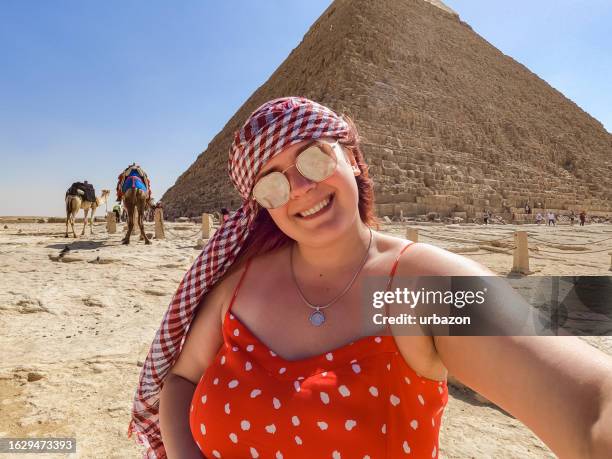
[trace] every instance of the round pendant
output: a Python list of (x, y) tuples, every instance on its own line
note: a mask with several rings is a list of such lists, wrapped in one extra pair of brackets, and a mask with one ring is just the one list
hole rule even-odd
[(315, 311), (311, 314), (309, 319), (312, 325), (317, 326), (317, 327), (322, 325), (325, 321), (325, 316), (322, 311), (316, 310), (318, 311)]

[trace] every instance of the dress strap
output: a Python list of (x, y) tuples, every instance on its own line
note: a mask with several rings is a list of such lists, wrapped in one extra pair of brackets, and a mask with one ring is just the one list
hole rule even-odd
[(389, 276), (389, 280), (385, 291), (388, 291), (391, 286), (397, 267), (398, 266), (401, 255), (405, 252), (407, 248), (414, 244), (414, 241), (410, 241), (403, 247), (397, 256), (390, 272)]
[(238, 292), (247, 272), (251, 262), (251, 258), (245, 262), (245, 268), (234, 290), (230, 304), (228, 308), (227, 313), (229, 314), (233, 305)]

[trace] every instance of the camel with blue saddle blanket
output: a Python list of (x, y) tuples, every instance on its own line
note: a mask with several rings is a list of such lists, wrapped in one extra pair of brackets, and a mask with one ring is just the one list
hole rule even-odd
[(136, 219), (137, 219), (141, 234), (141, 239), (144, 239), (145, 244), (152, 244), (145, 233), (143, 218), (149, 206), (151, 198), (151, 190), (149, 178), (142, 168), (133, 163), (124, 170), (118, 177), (117, 192), (117, 198), (122, 201), (124, 207), (127, 211), (127, 215), (128, 227), (127, 232), (122, 242), (124, 244), (129, 244), (130, 238)]

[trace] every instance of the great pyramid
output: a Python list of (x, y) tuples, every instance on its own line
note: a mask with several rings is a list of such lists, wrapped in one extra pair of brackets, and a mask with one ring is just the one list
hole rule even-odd
[(474, 217), (487, 208), (499, 214), (521, 213), (525, 204), (564, 211), (585, 209), (590, 213), (612, 216), (612, 137), (598, 121), (529, 70), (488, 43), (439, 0), (336, 0), (322, 15), (272, 76), (249, 98), (163, 198), (168, 217), (193, 216), (227, 207), (234, 208), (241, 203), (227, 176), (227, 153), (234, 133), (254, 109), (267, 100), (285, 95), (302, 95), (325, 104), (354, 118), (363, 138), (363, 149), (376, 184), (377, 211), (380, 216), (417, 215), (435, 211), (444, 216)]

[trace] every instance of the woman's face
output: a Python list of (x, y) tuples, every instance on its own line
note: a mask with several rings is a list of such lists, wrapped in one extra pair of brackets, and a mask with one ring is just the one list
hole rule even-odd
[[(327, 179), (318, 183), (303, 177), (295, 167), (290, 167), (295, 163), (297, 154), (303, 150), (312, 140), (292, 144), (265, 164), (257, 178), (261, 177), (269, 172), (286, 170), (285, 175), (289, 182), (291, 190), (288, 202), (283, 206), (273, 209), (267, 209), (271, 217), (281, 231), (294, 240), (311, 245), (322, 245), (344, 233), (359, 217), (358, 205), (359, 197), (355, 176), (359, 174), (352, 152), (339, 144), (333, 146), (338, 160), (335, 172)], [(331, 144), (335, 140), (326, 140)], [(320, 207), (315, 213), (311, 212)]]

